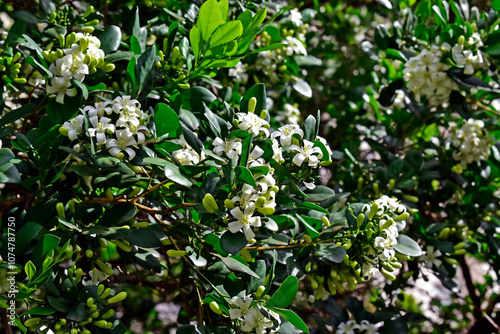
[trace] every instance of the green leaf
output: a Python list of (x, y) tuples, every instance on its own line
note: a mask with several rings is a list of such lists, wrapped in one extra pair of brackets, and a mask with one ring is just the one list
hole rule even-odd
[(496, 11), (500, 11), (500, 0), (492, 0), (492, 8)]
[(313, 115), (309, 115), (306, 119), (302, 126), (304, 133), (304, 139), (311, 141), (315, 140), (317, 136), (316, 129), (316, 124), (317, 120), (316, 119)]
[(249, 35), (250, 32), (254, 29), (258, 27), (265, 19), (267, 15), (267, 7), (263, 7), (265, 8), (261, 8), (253, 17), (246, 30), (248, 33), (244, 35)]
[(0, 183), (20, 183), (21, 181), (21, 176), (17, 168), (11, 163), (5, 163), (7, 164), (0, 165)]
[(215, 30), (224, 22), (222, 18), (222, 14), (217, 0), (207, 0), (201, 7), (198, 15), (197, 24), (201, 32), (201, 36), (203, 40), (208, 41)]
[(106, 226), (118, 226), (125, 222), (126, 222), (134, 218), (137, 210), (133, 204), (129, 203), (119, 203), (114, 205), (111, 209), (106, 210), (106, 211), (99, 221), (99, 225)]
[(137, 81), (137, 95), (145, 88), (151, 89), (154, 78), (154, 72), (155, 68), (154, 65), (156, 61), (156, 49), (155, 44), (142, 54), (137, 61), (135, 69), (135, 74)]
[(78, 95), (73, 97), (65, 96), (64, 101), (64, 105), (56, 102), (55, 98), (51, 98), (47, 103), (46, 108), (47, 114), (50, 120), (54, 125), (58, 124), (62, 124), (67, 121), (71, 119), (78, 113), (79, 109), (82, 104), (83, 100), (83, 96)]
[(165, 176), (174, 182), (186, 187), (188, 187), (192, 186), (192, 185), (191, 181), (180, 173), (179, 167), (169, 162), (168, 161), (165, 165)]
[(13, 122), (25, 116), (30, 113), (35, 109), (36, 105), (35, 103), (30, 103), (19, 108), (8, 112), (0, 119), (0, 127)]
[(293, 83), (292, 87), (299, 93), (308, 98), (311, 98), (312, 96), (312, 89), (308, 83), (302, 79), (299, 78), (298, 81)]
[(325, 200), (335, 196), (335, 191), (330, 188), (323, 186), (316, 186), (315, 188), (306, 194), (307, 196), (308, 201), (317, 202)]
[(36, 268), (32, 261), (31, 260), (27, 262), (24, 268), (25, 271), (30, 281), (34, 278), (36, 272)]
[(324, 262), (330, 265), (333, 263), (341, 263), (346, 252), (341, 246), (330, 244), (326, 245), (324, 244), (320, 244), (316, 249), (317, 252), (319, 257), (320, 261)]
[(323, 208), (318, 205), (312, 203), (306, 202), (304, 202), (297, 206), (300, 208), (303, 208), (312, 210), (320, 212), (325, 214), (329, 214), (329, 211)]
[(203, 110), (203, 104), (204, 102), (207, 106), (217, 98), (212, 92), (205, 88), (200, 86), (194, 86), (187, 90), (183, 90), (181, 93), (182, 99), (182, 106), (187, 109), (195, 112)]
[(227, 267), (229, 269), (233, 271), (243, 272), (243, 273), (247, 274), (256, 278), (261, 278), (251, 270), (248, 266), (244, 264), (232, 257), (223, 257), (219, 255), (215, 255), (218, 256)]
[(235, 167), (235, 173), (237, 177), (240, 181), (244, 182), (254, 187), (256, 186), (255, 180), (251, 172), (248, 168), (242, 166), (239, 166)]
[(246, 166), (250, 152), (251, 145), (252, 141), (252, 136), (249, 132), (246, 137), (244, 139), (242, 143), (242, 152), (241, 154), (239, 166)]
[(191, 30), (190, 33), (189, 38), (190, 36), (190, 42), (195, 58), (198, 59), (200, 54), (200, 43), (201, 41), (200, 36), (200, 31), (198, 27), (194, 26)]
[(299, 284), (298, 280), (296, 276), (288, 276), (278, 289), (273, 295), (266, 303), (266, 307), (274, 307), (285, 308), (289, 306), (295, 298), (298, 291)]
[(156, 134), (158, 138), (166, 134), (171, 133), (175, 133), (180, 127), (179, 117), (175, 111), (167, 105), (162, 103), (158, 103), (155, 107), (154, 120), (156, 128)]
[(43, 235), (43, 238), (39, 240), (33, 251), (32, 260), (33, 264), (39, 267), (43, 267), (42, 266), (43, 261), (48, 253), (55, 250), (59, 244), (60, 238), (57, 236), (48, 233)]
[(319, 232), (313, 227), (308, 223), (306, 221), (304, 218), (297, 214), (296, 216), (299, 220), (305, 227), (308, 232), (309, 236), (313, 239), (317, 238), (319, 236)]
[(69, 309), (72, 304), (72, 301), (63, 297), (59, 297), (47, 296), (47, 300), (48, 300), (50, 305), (55, 309), (60, 312), (67, 313)]
[(54, 313), (58, 311), (54, 308), (49, 306), (43, 306), (45, 307), (39, 306), (38, 307), (34, 307), (23, 313), (20, 315), (49, 315)]
[(11, 150), (7, 148), (1, 148), (0, 151), (0, 165), (2, 165), (8, 162), (15, 157)]
[(99, 39), (101, 42), (100, 50), (101, 48), (105, 54), (118, 50), (121, 41), (122, 35), (120, 28), (114, 25), (110, 25), (105, 28), (103, 32), (99, 35)]
[(242, 98), (240, 102), (240, 108), (241, 112), (246, 113), (248, 112), (248, 103), (251, 98), (255, 97), (257, 101), (255, 109), (255, 115), (259, 115), (262, 110), (267, 110), (267, 97), (265, 88), (265, 84), (256, 84), (246, 91)]
[(247, 245), (248, 242), (244, 234), (240, 232), (233, 233), (227, 230), (222, 235), (220, 239), (220, 245), (223, 250), (228, 253), (232, 254), (236, 254)]
[(243, 32), (243, 27), (240, 21), (236, 20), (237, 21), (230, 21), (225, 23), (218, 27), (212, 35), (210, 39), (210, 47), (214, 47), (223, 44), (227, 43), (240, 37)]
[(220, 0), (218, 4), (221, 12), (221, 17), (224, 22), (226, 22), (228, 18), (229, 9), (228, 0)]
[(307, 326), (304, 322), (297, 314), (290, 310), (283, 309), (274, 307), (269, 308), (274, 311), (297, 328), (302, 331), (306, 333), (309, 333)]
[(400, 234), (397, 238), (397, 243), (393, 247), (396, 251), (404, 255), (415, 257), (420, 256), (422, 253), (421, 249), (417, 242), (416, 242), (408, 236)]
[(134, 96), (138, 95), (137, 94), (137, 81), (136, 77), (135, 70), (136, 63), (137, 61), (135, 57), (131, 57), (127, 66), (127, 78), (131, 85), (131, 94)]

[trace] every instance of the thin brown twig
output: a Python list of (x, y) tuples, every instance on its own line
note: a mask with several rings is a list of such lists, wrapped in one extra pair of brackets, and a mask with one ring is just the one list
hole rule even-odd
[(135, 202), (149, 193), (157, 189), (167, 183), (171, 181), (170, 179), (166, 179), (158, 184), (148, 189), (148, 190), (141, 194), (133, 198), (132, 200), (133, 204)]
[(127, 203), (133, 204), (135, 206), (139, 209), (147, 212), (153, 215), (158, 214), (165, 215), (176, 211), (180, 209), (193, 206), (198, 203), (186, 203), (175, 206), (165, 209), (161, 210), (153, 209), (147, 206), (135, 202), (134, 199), (122, 198), (101, 198), (99, 197), (85, 200), (77, 205), (84, 205), (90, 203), (110, 204)]

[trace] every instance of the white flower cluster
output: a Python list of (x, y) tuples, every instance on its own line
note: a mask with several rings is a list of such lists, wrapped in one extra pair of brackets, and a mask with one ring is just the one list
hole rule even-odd
[(298, 108), (298, 104), (293, 104), (285, 103), (284, 108), (283, 106), (283, 111), (278, 112), (278, 114), (275, 118), (276, 121), (281, 122), (286, 122), (290, 124), (298, 124), (298, 123), (301, 118), (301, 114), (299, 109)]
[(103, 63), (105, 54), (100, 48), (100, 40), (94, 36), (78, 33), (72, 35), (74, 43), (68, 48), (62, 50), (62, 52), (58, 53), (59, 57), (50, 65), (49, 70), (55, 75), (47, 85), (46, 90), (48, 94), (57, 94), (56, 99), (57, 102), (63, 104), (65, 95), (72, 97), (77, 93), (76, 88), (72, 86), (71, 79), (82, 82), (89, 73), (89, 69), (95, 68)]
[(241, 61), (234, 67), (229, 69), (228, 76), (233, 77), (239, 82), (243, 84), (247, 82), (248, 80), (248, 75), (246, 71), (246, 66)]
[[(149, 131), (144, 123), (148, 116), (145, 112), (141, 110), (141, 106), (138, 101), (127, 96), (119, 96), (112, 101), (100, 102), (84, 107), (83, 111), (87, 114), (91, 127), (87, 128), (88, 136), (95, 138), (98, 147), (104, 147), (109, 150), (109, 154), (120, 159), (124, 158), (124, 152), (126, 153), (131, 161), (136, 155), (133, 146), (141, 144), (145, 141), (145, 135), (142, 131), (149, 135)], [(64, 135), (68, 136), (70, 140), (74, 141), (83, 135), (83, 131), (84, 115), (80, 114), (62, 125), (59, 131)]]
[(369, 246), (366, 250), (367, 255), (363, 264), (362, 273), (366, 279), (373, 277), (375, 273), (375, 266), (382, 262), (392, 262), (396, 260), (394, 247), (397, 243), (397, 239), (400, 230), (404, 229), (406, 225), (406, 221), (409, 217), (407, 209), (404, 205), (399, 203), (396, 199), (384, 195), (370, 204), (366, 204), (363, 209), (364, 214), (368, 216), (371, 210), (377, 209), (371, 221), (378, 222), (378, 226), (375, 226), (378, 233), (374, 239), (373, 246)]
[(272, 319), (265, 317), (256, 304), (252, 304), (253, 298), (249, 295), (242, 299), (238, 297), (233, 297), (230, 302), (235, 308), (229, 309), (229, 315), (232, 320), (238, 319), (242, 320), (241, 329), (245, 332), (250, 332), (260, 334), (270, 333), (276, 333), (279, 329), (281, 320), (278, 314), (272, 310), (266, 309), (265, 310)]
[(377, 326), (371, 323), (367, 320), (362, 320), (359, 324), (354, 320), (349, 320), (349, 321), (341, 323), (337, 328), (335, 332), (337, 334), (379, 334)]
[(446, 72), (450, 67), (442, 61), (443, 55), (451, 49), (450, 44), (444, 43), (440, 46), (432, 45), (430, 49), (425, 49), (417, 55), (409, 59), (406, 63), (403, 73), (407, 86), (415, 95), (416, 100), (420, 101), (421, 96), (425, 96), (431, 105), (437, 106), (447, 102), (452, 91), (458, 89), (458, 85), (449, 77)]
[(480, 35), (477, 32), (472, 35), (472, 37), (466, 42), (464, 38), (460, 38), (457, 44), (452, 48), (452, 52), (453, 58), (457, 66), (464, 68), (464, 74), (469, 75), (474, 74), (476, 70), (486, 68), (489, 64), (481, 51), (477, 50), (475, 55), (473, 51), (465, 48), (468, 47), (479, 47), (483, 46)]
[(447, 141), (458, 149), (453, 151), (453, 158), (461, 163), (464, 166), (471, 163), (489, 159), (490, 149), (493, 142), (488, 132), (484, 127), (484, 121), (473, 119), (472, 118), (465, 121), (459, 129), (456, 125), (452, 125), (451, 134)]
[(182, 146), (183, 148), (173, 152), (172, 155), (181, 165), (195, 165), (199, 163), (205, 157), (203, 151), (201, 156), (187, 143), (183, 134), (177, 139), (173, 139), (169, 141)]
[[(236, 194), (226, 200), (225, 204), (230, 210), (231, 215), (234, 219), (227, 226), (232, 233), (243, 231), (247, 240), (252, 243), (255, 234), (252, 228), (262, 227), (264, 221), (264, 226), (271, 231), (277, 231), (278, 227), (271, 219), (267, 221), (260, 215), (270, 215), (274, 213), (276, 205), (275, 198), (278, 191), (277, 181), (274, 175), (274, 170), (269, 162), (262, 158), (265, 152), (258, 144), (254, 144), (249, 153), (246, 167), (251, 170), (255, 185), (244, 183)], [(256, 139), (272, 141), (272, 158), (279, 163), (285, 162), (283, 155), (284, 151), (293, 156), (292, 163), (300, 167), (306, 165), (312, 168), (317, 168), (323, 156), (321, 149), (303, 138), (304, 133), (297, 124), (289, 124), (270, 134), (270, 126), (264, 117), (259, 117), (254, 113), (255, 103), (247, 113), (240, 112), (236, 114), (238, 120), (237, 124), (239, 129), (247, 131)], [(213, 142), (213, 152), (220, 156), (224, 156), (230, 159), (238, 159), (242, 153), (242, 139), (235, 137), (224, 140), (217, 137)], [(322, 141), (329, 152), (331, 152), (324, 138), (317, 138)], [(307, 186), (314, 189), (314, 184), (303, 182)], [(221, 167), (220, 174), (224, 172)], [(268, 113), (264, 112), (262, 116)]]

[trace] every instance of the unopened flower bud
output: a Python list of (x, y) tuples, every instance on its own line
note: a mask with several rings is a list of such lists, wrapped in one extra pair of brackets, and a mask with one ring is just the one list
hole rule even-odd
[(111, 309), (110, 309), (100, 318), (105, 319), (112, 317), (115, 313), (115, 310)]
[(409, 213), (407, 212), (405, 212), (403, 213), (398, 216), (394, 218), (394, 221), (399, 222), (405, 220), (407, 220), (409, 217)]
[(360, 228), (364, 221), (365, 217), (366, 216), (362, 213), (360, 213), (357, 218), (357, 227)]
[(166, 252), (169, 257), (178, 257), (183, 256), (187, 254), (187, 251), (178, 250), (172, 249), (170, 249)]
[(226, 199), (224, 202), (225, 207), (231, 210), (235, 208), (236, 207), (235, 205), (230, 199)]
[(248, 112), (250, 113), (254, 113), (255, 111), (256, 106), (257, 102), (257, 99), (254, 97), (250, 98), (250, 99), (248, 103)]
[(215, 313), (219, 315), (223, 314), (222, 313), (222, 312), (217, 302), (213, 301), (209, 304), (211, 310)]
[(418, 202), (418, 198), (414, 196), (410, 195), (404, 195), (403, 198), (411, 202), (416, 203)]
[(122, 292), (119, 293), (106, 301), (108, 301), (108, 304), (116, 303), (124, 300), (127, 296), (127, 292), (122, 291)]
[(86, 257), (88, 258), (92, 258), (94, 254), (92, 250), (91, 249), (87, 249), (85, 252)]

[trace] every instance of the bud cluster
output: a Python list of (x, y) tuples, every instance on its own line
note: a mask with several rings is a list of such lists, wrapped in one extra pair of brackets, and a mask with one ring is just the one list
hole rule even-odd
[(458, 161), (459, 161), (462, 166), (476, 162), (484, 161), (488, 160), (490, 153), (490, 149), (493, 142), (488, 132), (484, 127), (484, 123), (483, 121), (470, 118), (461, 124), (460, 129), (456, 124), (451, 126), (451, 134), (447, 141), (456, 148), (453, 152), (453, 158)]
[(15, 55), (10, 47), (5, 50), (0, 49), (0, 78), (4, 85), (10, 86), (14, 83), (19, 84), (24, 84), (27, 82), (25, 78), (20, 78), (19, 75), (22, 66), (21, 61), (22, 61), (20, 52), (16, 52)]

